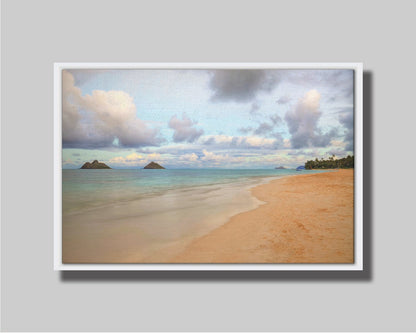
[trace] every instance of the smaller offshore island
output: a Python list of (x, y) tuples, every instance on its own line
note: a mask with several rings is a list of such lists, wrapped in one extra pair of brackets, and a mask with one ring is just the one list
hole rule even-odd
[(145, 166), (143, 169), (165, 169), (165, 168), (157, 163), (156, 163), (152, 161), (152, 162)]

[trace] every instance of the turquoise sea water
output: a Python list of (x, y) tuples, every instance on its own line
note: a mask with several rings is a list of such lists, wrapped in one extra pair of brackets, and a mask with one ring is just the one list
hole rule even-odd
[(63, 170), (62, 175), (63, 213), (71, 212), (93, 207), (102, 206), (112, 203), (129, 201), (160, 194), (170, 190), (189, 189), (207, 185), (240, 183), (244, 185), (258, 182), (265, 178), (307, 173), (315, 173), (320, 171), (305, 171), (299, 172), (289, 169), (280, 170), (274, 169), (200, 169), (154, 170), (137, 169), (133, 170), (90, 170), (79, 169), (75, 170)]

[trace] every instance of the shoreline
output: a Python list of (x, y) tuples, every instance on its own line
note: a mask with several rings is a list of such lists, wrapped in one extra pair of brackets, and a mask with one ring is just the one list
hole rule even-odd
[(354, 169), (337, 169), (336, 172), (327, 172), (312, 174), (300, 174), (295, 177), (288, 176), (273, 180), (265, 184), (257, 185), (249, 190), (255, 198), (266, 203), (252, 210), (234, 215), (226, 223), (207, 234), (192, 241), (183, 251), (167, 262), (176, 263), (352, 263), (354, 259), (354, 237), (353, 226), (354, 208), (353, 204), (354, 176)]
[(251, 188), (270, 181), (269, 177), (262, 177), (256, 180), (218, 184), (203, 185), (190, 188), (167, 191), (157, 196), (149, 196), (134, 200), (115, 203), (99, 207), (93, 207), (77, 212), (63, 215), (63, 263), (154, 263), (167, 262), (175, 255), (180, 253), (194, 240), (209, 233), (227, 222), (234, 215), (254, 209), (264, 203), (253, 196), (250, 191)]
[[(268, 182), (272, 179), (290, 176), (291, 175), (265, 175), (261, 176), (248, 178), (241, 182), (241, 180), (228, 180), (224, 182), (217, 182), (197, 184), (188, 184), (177, 186), (170, 188), (169, 187), (155, 188), (146, 192), (133, 192), (128, 196), (117, 198), (116, 200), (105, 198), (100, 201), (91, 201), (86, 204), (84, 202), (80, 204), (78, 196), (75, 200), (69, 197), (64, 192), (62, 203), (63, 208), (62, 213), (63, 217), (69, 217), (73, 215), (77, 215), (91, 212), (102, 209), (107, 209), (111, 207), (136, 202), (143, 199), (156, 198), (174, 193), (184, 193), (188, 191), (193, 191), (197, 189), (220, 187), (234, 186), (243, 188), (256, 186), (263, 183)], [(134, 169), (101, 169), (105, 171), (132, 171)], [(80, 169), (64, 169), (67, 171), (77, 171)], [(69, 194), (74, 196), (74, 192)]]

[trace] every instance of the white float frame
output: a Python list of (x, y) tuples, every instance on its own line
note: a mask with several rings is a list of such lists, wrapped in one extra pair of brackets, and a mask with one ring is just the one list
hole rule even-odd
[[(54, 270), (61, 271), (75, 270), (80, 271), (106, 270), (117, 271), (251, 271), (363, 271), (363, 265), (363, 63), (358, 63), (54, 63), (54, 226)], [(82, 69), (349, 69), (354, 70), (354, 154), (355, 158), (354, 179), (354, 263), (348, 264), (282, 264), (278, 263), (274, 264), (150, 264), (146, 263), (122, 264), (68, 264), (62, 263), (62, 69)]]

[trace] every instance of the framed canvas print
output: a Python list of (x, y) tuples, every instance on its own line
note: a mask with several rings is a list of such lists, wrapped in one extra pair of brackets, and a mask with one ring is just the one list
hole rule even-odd
[(356, 63), (56, 63), (54, 74), (54, 269), (60, 270), (363, 270), (362, 200), (362, 64)]

